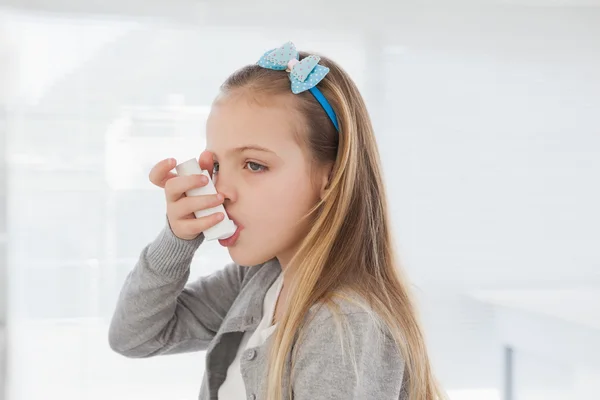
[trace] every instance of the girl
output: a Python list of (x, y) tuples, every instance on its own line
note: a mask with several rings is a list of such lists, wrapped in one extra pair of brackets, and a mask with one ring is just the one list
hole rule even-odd
[[(433, 378), (424, 340), (406, 279), (400, 274), (394, 254), (386, 201), (375, 138), (365, 104), (354, 83), (339, 66), (327, 58), (298, 53), (291, 42), (264, 54), (257, 64), (241, 68), (226, 80), (212, 107), (206, 128), (207, 148), (200, 156), (200, 167), (212, 170), (218, 196), (185, 197), (185, 191), (208, 183), (202, 176), (175, 176), (172, 158), (158, 163), (150, 173), (150, 181), (165, 189), (168, 223), (158, 237), (145, 248), (122, 289), (110, 327), (109, 339), (112, 349), (130, 358), (206, 350), (206, 368), (199, 399), (318, 400), (322, 399), (431, 400), (445, 397)], [(222, 204), (239, 229), (231, 238), (219, 242), (227, 247), (233, 262), (211, 275), (187, 283), (192, 256), (204, 240), (202, 232), (224, 218), (218, 214), (195, 219), (193, 211)]]

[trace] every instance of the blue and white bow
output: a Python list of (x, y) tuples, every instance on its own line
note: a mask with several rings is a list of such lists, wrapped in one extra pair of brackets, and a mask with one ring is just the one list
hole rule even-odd
[(316, 86), (325, 76), (331, 69), (318, 64), (320, 57), (313, 55), (306, 57), (300, 61), (298, 52), (292, 42), (288, 42), (281, 47), (267, 51), (259, 60), (257, 64), (263, 68), (275, 70), (286, 70), (289, 74), (292, 92), (295, 94), (301, 93), (308, 90), (316, 99), (321, 105), (336, 129), (339, 133), (339, 127), (336, 114), (332, 107), (323, 94)]
[(306, 91), (316, 86), (325, 76), (329, 72), (329, 68), (319, 65), (320, 57), (315, 55), (311, 55), (299, 61), (299, 53), (292, 42), (288, 42), (281, 47), (267, 51), (258, 61), (258, 65), (264, 68), (276, 70), (285, 70), (289, 72), (289, 76), (291, 83), (292, 93), (297, 94)]

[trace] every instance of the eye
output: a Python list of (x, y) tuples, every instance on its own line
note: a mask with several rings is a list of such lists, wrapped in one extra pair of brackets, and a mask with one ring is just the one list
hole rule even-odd
[(256, 173), (263, 172), (267, 170), (267, 167), (257, 163), (249, 161), (250, 162), (246, 162), (246, 165), (251, 172)]
[(213, 165), (213, 175), (217, 173), (218, 173), (219, 167), (219, 166), (218, 162), (214, 162)]

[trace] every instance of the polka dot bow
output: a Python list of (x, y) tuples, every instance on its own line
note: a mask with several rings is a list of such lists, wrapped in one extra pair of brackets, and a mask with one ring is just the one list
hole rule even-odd
[(316, 86), (325, 76), (329, 72), (329, 68), (319, 65), (320, 57), (311, 55), (299, 61), (299, 54), (295, 46), (292, 42), (288, 42), (281, 47), (267, 51), (260, 59), (257, 63), (261, 67), (274, 70), (284, 70), (288, 71), (291, 82), (292, 93), (297, 94), (306, 91)]

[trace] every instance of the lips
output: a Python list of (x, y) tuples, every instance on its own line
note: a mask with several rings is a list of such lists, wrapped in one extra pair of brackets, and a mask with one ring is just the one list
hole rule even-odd
[(219, 243), (223, 246), (228, 247), (234, 245), (238, 238), (243, 228), (243, 226), (233, 218), (230, 215), (229, 218), (237, 227), (237, 228), (233, 235), (228, 238), (224, 239), (219, 239)]
[(243, 227), (237, 224), (237, 228), (235, 232), (231, 237), (224, 239), (219, 239), (219, 243), (223, 246), (227, 247), (232, 246), (235, 244), (239, 237), (241, 230), (242, 232)]

